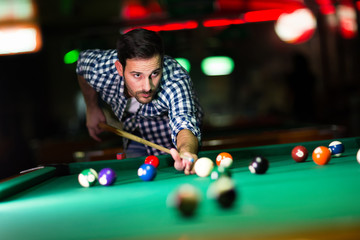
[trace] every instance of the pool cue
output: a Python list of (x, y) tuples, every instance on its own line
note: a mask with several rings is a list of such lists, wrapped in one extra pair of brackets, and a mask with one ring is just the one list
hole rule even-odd
[[(167, 153), (171, 155), (170, 150), (166, 148), (156, 144), (148, 141), (144, 139), (132, 134), (127, 132), (111, 126), (105, 123), (99, 123), (99, 127), (103, 129), (104, 130), (114, 133), (120, 136), (140, 143), (154, 148)], [(184, 158), (190, 161), (193, 161), (193, 159), (187, 156), (180, 155), (181, 158)]]

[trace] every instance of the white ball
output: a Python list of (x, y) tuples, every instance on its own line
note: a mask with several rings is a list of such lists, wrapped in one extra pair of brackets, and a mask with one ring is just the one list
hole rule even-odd
[(359, 164), (360, 164), (360, 148), (357, 153), (357, 154), (356, 158)]
[(209, 176), (212, 171), (214, 167), (214, 164), (212, 160), (208, 158), (204, 157), (201, 158), (200, 158), (195, 162), (194, 169), (196, 174), (200, 177), (205, 177)]

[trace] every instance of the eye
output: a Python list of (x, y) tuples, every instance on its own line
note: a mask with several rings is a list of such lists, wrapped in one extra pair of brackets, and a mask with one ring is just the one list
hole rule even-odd
[(152, 73), (152, 77), (156, 77), (161, 73), (158, 71), (156, 71)]
[(140, 78), (141, 76), (141, 74), (137, 73), (132, 75), (134, 76), (132, 77), (136, 78)]

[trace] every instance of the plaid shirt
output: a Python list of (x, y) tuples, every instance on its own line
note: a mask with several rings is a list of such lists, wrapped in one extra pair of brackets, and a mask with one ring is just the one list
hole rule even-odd
[[(144, 139), (162, 146), (169, 148), (176, 146), (176, 137), (179, 131), (183, 129), (188, 129), (197, 137), (200, 144), (201, 140), (200, 124), (203, 116), (202, 109), (194, 92), (191, 80), (187, 72), (180, 66), (176, 60), (167, 56), (164, 57), (163, 74), (157, 94), (151, 102), (146, 104), (141, 104), (136, 113), (124, 119), (124, 114), (128, 99), (124, 95), (124, 79), (118, 73), (114, 62), (118, 60), (116, 50), (96, 50), (83, 51), (78, 60), (76, 74), (83, 76), (86, 80), (96, 91), (103, 100), (111, 106), (116, 116), (123, 122), (124, 130), (130, 132), (138, 131)], [(156, 149), (146, 146), (149, 155), (165, 154)]]

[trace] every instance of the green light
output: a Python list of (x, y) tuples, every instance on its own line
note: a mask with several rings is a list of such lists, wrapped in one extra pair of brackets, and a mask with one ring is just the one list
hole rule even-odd
[(214, 76), (227, 75), (231, 74), (234, 68), (234, 62), (230, 57), (222, 56), (216, 56), (212, 57), (208, 57), (203, 60), (201, 64), (201, 68), (204, 74), (208, 76)]
[(70, 64), (74, 63), (78, 60), (79, 54), (79, 50), (75, 50), (77, 49), (73, 50), (65, 54), (64, 59), (65, 64)]
[(186, 71), (190, 72), (191, 67), (190, 63), (187, 59), (183, 58), (175, 58), (175, 59), (182, 67), (186, 69)]

